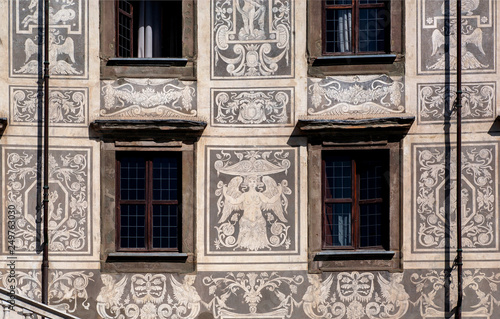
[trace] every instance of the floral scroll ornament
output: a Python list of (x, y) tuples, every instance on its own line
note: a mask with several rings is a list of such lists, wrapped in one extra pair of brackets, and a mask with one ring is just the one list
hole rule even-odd
[(217, 115), (215, 119), (218, 123), (223, 123), (234, 124), (238, 123), (247, 124), (255, 124), (288, 123), (287, 106), (289, 99), (288, 95), (283, 92), (248, 91), (240, 93), (230, 93), (222, 92), (218, 94), (215, 99), (217, 107)]
[(215, 0), (214, 34), (215, 33), (214, 63), (216, 67), (224, 62), (226, 66), (226, 72), (231, 76), (246, 76), (253, 77), (270, 76), (277, 73), (284, 60), (286, 64), (285, 68), (289, 69), (290, 57), (290, 34), (291, 30), (290, 15), (291, 10), (289, 1), (283, 0)]
[[(462, 157), (463, 184), (462, 195), (462, 238), (464, 247), (473, 247), (478, 248), (487, 247), (494, 242), (494, 230), (495, 197), (496, 187), (493, 181), (494, 150), (489, 147), (464, 147)], [(445, 153), (443, 148), (430, 148), (418, 151), (419, 174), (418, 181), (418, 191), (416, 203), (419, 221), (417, 233), (419, 245), (424, 248), (443, 248), (448, 235), (450, 245), (456, 245), (456, 221), (453, 217), (447, 222), (445, 201), (439, 198), (444, 196), (446, 187), (445, 176), (447, 172), (445, 165)], [(449, 183), (450, 208), (451, 216), (456, 215), (456, 164), (454, 160), (449, 160), (450, 168), (448, 173), (451, 179)], [(456, 158), (456, 149), (452, 149), (451, 158)]]
[(109, 319), (116, 318), (123, 319), (127, 318), (134, 319), (154, 319), (158, 318), (163, 319), (169, 318), (176, 319), (193, 319), (197, 317), (200, 311), (201, 300), (196, 290), (193, 286), (196, 276), (192, 275), (185, 275), (182, 282), (177, 281), (172, 275), (170, 279), (170, 284), (172, 288), (173, 298), (167, 289), (167, 277), (162, 274), (148, 274), (138, 274), (133, 275), (130, 280), (130, 288), (124, 296), (129, 278), (125, 276), (118, 281), (111, 275), (107, 274), (102, 275), (103, 286), (97, 298), (97, 311), (102, 318)]
[(329, 77), (324, 80), (316, 79), (310, 79), (310, 84), (308, 88), (309, 102), (308, 114), (318, 116), (325, 115), (366, 114), (401, 113), (404, 112), (403, 100), (404, 84), (400, 81), (394, 80), (385, 75), (374, 77), (355, 77), (351, 79), (347, 77)]
[[(500, 282), (500, 273), (490, 272), (488, 275), (486, 271), (478, 269), (468, 269), (463, 271), (463, 294), (468, 297), (463, 300), (467, 302), (463, 307), (463, 317), (492, 319), (497, 318), (495, 315), (495, 306), (500, 306), (500, 300), (494, 297), (498, 293)], [(443, 303), (439, 302), (436, 297), (445, 294), (445, 289), (450, 292), (449, 297), (450, 310), (456, 306), (458, 298), (458, 291), (456, 285), (457, 280), (456, 276), (457, 272), (453, 271), (451, 276), (443, 271), (432, 270), (422, 274), (414, 273), (411, 277), (411, 282), (416, 286), (416, 292), (420, 297), (413, 303), (419, 306), (421, 318), (442, 318), (447, 316)]]
[[(213, 164), (218, 174), (233, 176), (227, 185), (222, 181), (218, 182), (215, 194), (218, 198), (217, 204), (218, 210), (217, 214), (219, 226), (214, 226), (218, 234), (214, 244), (218, 250), (222, 247), (252, 251), (282, 247), (289, 249), (291, 242), (288, 236), (288, 221), (286, 217), (288, 204), (287, 196), (292, 193), (287, 180), (277, 183), (270, 175), (287, 171), (290, 166), (290, 162), (287, 158), (290, 153), (282, 151), (277, 152), (269, 151), (247, 151), (243, 153), (233, 152), (239, 161), (233, 164), (231, 162), (231, 155), (223, 151), (215, 156), (219, 159)], [(271, 236), (267, 233), (269, 228)]]
[[(234, 308), (230, 306), (232, 302), (245, 303), (248, 305), (248, 317), (255, 317), (290, 318), (293, 312), (295, 306), (301, 305), (293, 298), (297, 293), (298, 288), (304, 281), (304, 277), (299, 275), (291, 276), (282, 276), (275, 272), (270, 273), (265, 272), (259, 273), (241, 273), (229, 273), (223, 277), (208, 276), (203, 278), (203, 285), (208, 286), (209, 295), (214, 297), (206, 305), (212, 312), (215, 318), (228, 317), (236, 317), (241, 318), (241, 313), (234, 312)], [(272, 295), (281, 302), (270, 311), (260, 310), (262, 300), (269, 300)]]
[(169, 79), (123, 79), (124, 83), (119, 83), (115, 81), (102, 81), (102, 105), (105, 107), (100, 110), (100, 116), (111, 117), (135, 117), (139, 116), (146, 117), (189, 117), (196, 116), (197, 113), (193, 106), (196, 90), (192, 85), (187, 85), (182, 82), (176, 81)]
[[(88, 211), (87, 188), (88, 168), (86, 154), (79, 152), (61, 154), (57, 160), (53, 154), (49, 154), (49, 201), (48, 205), (49, 217), (49, 249), (54, 252), (71, 251), (80, 251), (84, 248), (87, 241), (87, 232), (86, 228)], [(16, 250), (25, 252), (37, 250), (36, 227), (35, 214), (29, 212), (28, 201), (30, 191), (36, 190), (37, 179), (41, 174), (41, 161), (34, 163), (33, 156), (25, 152), (9, 152), (7, 156), (7, 196), (9, 203), (15, 206), (20, 215), (16, 219), (16, 238), (15, 242)], [(68, 209), (62, 209), (66, 205)]]
[[(376, 281), (374, 274), (368, 273), (350, 272), (352, 273), (342, 272), (337, 275), (336, 287), (335, 291), (331, 289), (336, 281), (332, 273), (325, 281), (321, 281), (320, 275), (308, 275), (310, 285), (304, 295), (302, 300), (304, 313), (311, 319), (338, 319), (342, 318), (355, 319), (368, 318), (372, 319), (393, 318), (402, 318), (408, 310), (409, 304), (409, 296), (406, 292), (402, 283), (403, 274), (391, 274), (387, 280), (379, 274)], [(375, 292), (375, 282), (380, 286), (380, 293)]]
[[(49, 301), (50, 305), (56, 308), (70, 313), (74, 313), (80, 305), (86, 310), (90, 310), (90, 304), (88, 300), (89, 296), (87, 290), (90, 281), (93, 281), (93, 272), (77, 271), (64, 272), (62, 271), (55, 271), (50, 273), (48, 292)], [(40, 272), (31, 271), (27, 272), (16, 270), (16, 281), (15, 285), (17, 290), (17, 294), (33, 300), (41, 300), (41, 285), (39, 277)], [(9, 273), (4, 274), (0, 273), (4, 287), (9, 287), (12, 283), (8, 282)], [(79, 300), (83, 300), (80, 304)]]

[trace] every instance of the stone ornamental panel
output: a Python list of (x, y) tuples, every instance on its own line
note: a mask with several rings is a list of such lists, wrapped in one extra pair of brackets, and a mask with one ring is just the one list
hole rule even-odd
[[(88, 127), (88, 88), (54, 88), (49, 91), (49, 119), (52, 127)], [(42, 93), (35, 87), (16, 87), (10, 86), (10, 121), (9, 125), (30, 126), (38, 125), (39, 119), (43, 104), (39, 97)]]
[[(48, 205), (49, 219), (49, 249), (52, 255), (90, 255), (92, 251), (92, 234), (90, 214), (92, 187), (90, 183), (90, 178), (92, 173), (90, 160), (92, 153), (90, 148), (78, 147), (67, 148), (57, 147), (52, 147), (49, 156), (49, 201)], [(41, 194), (43, 185), (41, 184), (43, 167), (42, 154), (34, 148), (29, 148), (17, 146), (7, 146), (2, 148), (3, 170), (5, 178), (2, 182), (7, 205), (13, 205), (16, 211), (15, 240), (16, 254), (22, 255), (29, 254), (34, 254), (40, 250), (42, 240), (39, 231), (40, 227), (37, 215), (37, 209), (41, 209), (37, 203), (42, 204)], [(4, 235), (6, 230), (5, 223), (2, 227)]]
[[(50, 74), (52, 78), (88, 79), (88, 41), (87, 37), (88, 29), (87, 15), (88, 9), (88, 0), (60, 0), (50, 2), (50, 11), (49, 16), (50, 24), (48, 37), (49, 43), (49, 50)], [(37, 0), (11, 0), (9, 4), (10, 19), (9, 70), (10, 77), (39, 77), (43, 72), (43, 26), (41, 2)]]
[(209, 169), (207, 176), (207, 195), (208, 201), (206, 216), (206, 247), (208, 247), (207, 255), (234, 255), (251, 254), (255, 255), (298, 254), (298, 210), (298, 154), (296, 149), (290, 148), (264, 147), (260, 148), (248, 147), (215, 147), (207, 147)]
[[(445, 121), (456, 120), (456, 113), (454, 109), (454, 104), (456, 97), (456, 85), (451, 85), (447, 87), (439, 83), (431, 83), (427, 84), (418, 84), (418, 124), (443, 124)], [(462, 120), (465, 123), (480, 122), (493, 122), (496, 116), (496, 99), (495, 95), (496, 89), (496, 82), (482, 82), (480, 83), (464, 83), (462, 86), (463, 95), (462, 96)]]
[(402, 77), (392, 78), (385, 75), (377, 75), (373, 76), (347, 76), (327, 77), (322, 79), (308, 78), (308, 115), (318, 116), (366, 115), (403, 113), (405, 111), (404, 102), (404, 85)]
[(211, 0), (212, 7), (211, 14), (212, 27), (211, 64), (211, 79), (218, 79), (287, 78), (294, 77), (294, 1), (286, 0), (262, 0), (258, 1), (242, 0)]
[[(457, 23), (456, 16), (457, 0), (444, 1), (426, 0), (417, 1), (418, 5), (417, 9), (418, 15), (417, 27), (418, 63), (418, 74), (441, 74), (446, 70), (457, 70)], [(462, 2), (462, 24), (461, 28), (462, 42), (462, 68), (464, 73), (494, 73), (496, 69), (496, 42), (495, 17), (497, 1), (491, 0), (467, 0)], [(445, 50), (450, 53), (445, 54)]]
[(212, 106), (211, 110), (212, 114), (212, 125), (224, 127), (255, 127), (278, 126), (292, 126), (294, 123), (294, 88), (275, 88), (271, 89), (261, 88), (253, 88), (249, 89), (212, 89)]
[[(416, 253), (441, 253), (447, 248), (455, 248), (457, 239), (456, 224), (456, 177), (457, 173), (456, 160), (456, 148), (437, 145), (414, 144), (412, 149), (413, 165), (413, 192), (412, 251)], [(464, 248), (472, 249), (476, 252), (481, 251), (498, 252), (498, 241), (498, 143), (479, 143), (464, 143), (462, 149), (462, 235), (462, 243)]]
[(137, 79), (128, 78), (101, 82), (101, 101), (100, 116), (104, 117), (123, 118), (152, 117), (156, 118), (161, 117), (171, 118), (194, 117), (197, 115), (196, 101), (196, 82), (192, 82), (180, 81), (176, 79)]

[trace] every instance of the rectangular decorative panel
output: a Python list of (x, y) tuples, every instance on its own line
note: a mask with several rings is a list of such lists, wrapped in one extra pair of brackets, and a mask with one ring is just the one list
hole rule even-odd
[(272, 0), (249, 1), (233, 0), (211, 0), (212, 7), (211, 12), (212, 35), (211, 56), (211, 79), (239, 79), (262, 78), (290, 78), (294, 76), (294, 1)]
[[(50, 1), (49, 24), (49, 31), (48, 35), (49, 47), (50, 77), (55, 78), (61, 78), (84, 79), (88, 78), (88, 59), (89, 55), (87, 34), (88, 30), (88, 0), (61, 0), (57, 1)], [(11, 0), (9, 1), (10, 30), (9, 53), (9, 73), (11, 77), (29, 77), (36, 78), (42, 76), (44, 59), (43, 28), (44, 27), (42, 1), (34, 0)]]
[(207, 150), (207, 163), (208, 167), (207, 180), (207, 187), (206, 238), (207, 255), (255, 255), (298, 254), (299, 215), (298, 190), (299, 181), (298, 154), (297, 149), (286, 147), (223, 147), (209, 146)]
[(230, 127), (254, 127), (277, 126), (290, 126), (294, 125), (294, 88), (260, 88), (244, 89), (236, 88), (234, 89), (212, 89), (212, 94), (211, 120), (213, 126)]
[[(456, 215), (457, 187), (456, 147), (430, 144), (414, 144), (412, 148), (413, 168), (413, 186), (412, 251), (416, 253), (442, 253), (446, 248), (451, 249), (456, 247), (457, 235)], [(462, 152), (462, 166), (461, 170), (462, 182), (461, 198), (462, 206), (462, 243), (464, 248), (476, 252), (483, 251), (498, 252), (499, 248), (498, 239), (498, 224), (499, 220), (498, 209), (498, 143), (472, 143), (463, 143)]]
[[(49, 90), (49, 117), (51, 127), (88, 127), (88, 104), (89, 106), (88, 88), (57, 88), (55, 87)], [(43, 99), (40, 91), (35, 87), (24, 87), (10, 86), (10, 121), (9, 125), (15, 125), (36, 126), (43, 117)]]
[[(452, 85), (446, 86), (441, 83), (427, 83), (423, 84), (418, 84), (418, 120), (419, 124), (443, 124), (447, 121), (456, 120), (456, 112), (454, 108), (456, 97), (456, 85)], [(496, 116), (496, 82), (479, 82), (477, 83), (463, 83), (462, 88), (462, 120), (464, 123), (471, 122), (493, 122)]]
[[(92, 251), (92, 235), (90, 214), (92, 187), (90, 180), (92, 175), (91, 163), (92, 153), (91, 149), (87, 147), (54, 147), (50, 148), (49, 161), (49, 190), (48, 194), (49, 232), (49, 249), (52, 255), (90, 255)], [(16, 254), (22, 255), (29, 254), (34, 254), (40, 250), (42, 240), (40, 232), (41, 223), (43, 183), (43, 173), (42, 152), (34, 147), (12, 146), (4, 146), (2, 150), (2, 170), (4, 178), (2, 184), (6, 201), (5, 206), (11, 205), (15, 207), (15, 240)], [(6, 233), (6, 224), (2, 223), (3, 233)], [(6, 218), (4, 211), (2, 218)], [(5, 244), (2, 249), (6, 249)]]
[[(419, 0), (417, 10), (417, 26), (418, 74), (442, 74), (446, 70), (457, 70), (457, 22), (456, 15), (457, 1), (431, 0)], [(460, 33), (462, 37), (462, 54), (461, 58), (463, 73), (494, 73), (496, 69), (496, 34), (495, 25), (496, 1), (490, 0), (470, 0), (462, 2), (462, 24)]]

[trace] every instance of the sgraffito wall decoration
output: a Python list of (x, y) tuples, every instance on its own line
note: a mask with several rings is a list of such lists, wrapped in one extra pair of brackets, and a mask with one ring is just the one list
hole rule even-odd
[[(430, 84), (418, 84), (418, 118), (419, 124), (443, 124), (445, 120), (456, 120), (456, 113), (453, 108), (454, 102), (456, 98), (456, 85), (451, 85), (448, 87), (442, 84), (436, 83)], [(464, 83), (462, 87), (463, 94), (462, 97), (462, 121), (466, 123), (469, 122), (476, 122), (493, 121), (496, 116), (496, 97), (495, 99), (496, 86), (496, 82), (482, 82), (480, 83)]]
[[(419, 313), (419, 318), (446, 318), (457, 303), (458, 298), (457, 281), (457, 271), (447, 272), (443, 270), (422, 270), (411, 274), (410, 279), (411, 283), (414, 287), (417, 299), (412, 301), (415, 308), (415, 313)], [(500, 273), (497, 268), (493, 270), (477, 269), (464, 269), (463, 274), (463, 291), (464, 292), (462, 317), (467, 318), (477, 318), (492, 319), (498, 316), (500, 301), (499, 289), (500, 283)]]
[(292, 126), (294, 123), (294, 88), (281, 88), (277, 89), (255, 88), (250, 89), (212, 89), (212, 125), (224, 127), (258, 127), (279, 125), (282, 126)]
[[(88, 27), (88, 0), (60, 0), (50, 2), (50, 11), (49, 15), (50, 31), (48, 35), (49, 49), (50, 75), (54, 78), (88, 79), (88, 41), (87, 37)], [(12, 17), (10, 23), (9, 64), (11, 77), (36, 77), (42, 74), (43, 64), (43, 9), (38, 0), (14, 0), (9, 2), (10, 16)]]
[(100, 116), (105, 117), (129, 118), (140, 117), (166, 117), (170, 118), (187, 117), (193, 117), (197, 115), (196, 102), (196, 86), (195, 82), (190, 82), (180, 81), (176, 79), (139, 79), (125, 78), (125, 79), (101, 81), (101, 103)]
[[(457, 239), (456, 220), (456, 148), (437, 145), (414, 144), (412, 148), (413, 168), (413, 194), (412, 251), (419, 253), (442, 253), (445, 247), (451, 248), (455, 247)], [(462, 150), (462, 237), (463, 248), (472, 248), (476, 251), (498, 251), (498, 176), (498, 143), (464, 143)]]
[[(65, 312), (72, 313), (78, 310), (90, 310), (90, 300), (93, 299), (88, 290), (90, 284), (95, 282), (94, 272), (81, 270), (75, 271), (69, 271), (55, 270), (49, 272), (48, 293), (50, 306)], [(22, 270), (16, 269), (15, 277), (9, 277), (10, 272), (4, 272), (0, 271), (0, 276), (3, 287), (9, 287), (12, 285), (16, 287), (16, 294), (34, 300), (40, 301), (42, 293), (41, 290), (41, 272), (37, 270)], [(12, 278), (16, 279), (12, 283)]]
[[(457, 70), (457, 29), (456, 16), (457, 0), (446, 1), (439, 1), (421, 0), (416, 2), (422, 7), (418, 7), (418, 29), (418, 73), (423, 74), (441, 74), (445, 70)], [(496, 1), (490, 0), (468, 0), (462, 2), (462, 26), (460, 32), (462, 36), (462, 68), (465, 73), (493, 73), (496, 69), (496, 49), (495, 11)]]
[[(54, 88), (49, 91), (49, 119), (52, 127), (84, 127), (88, 126), (88, 88)], [(43, 109), (40, 104), (43, 104), (39, 97), (42, 93), (35, 87), (22, 87), (10, 86), (10, 125), (22, 125), (33, 126), (39, 124), (39, 116)]]
[(401, 77), (395, 78), (391, 78), (385, 75), (377, 75), (373, 76), (345, 76), (327, 77), (322, 79), (308, 78), (308, 107), (307, 109), (308, 115), (319, 116), (364, 115), (381, 114), (402, 113), (405, 111), (404, 100), (404, 84)]
[(212, 79), (226, 79), (231, 78), (235, 79), (264, 78), (289, 78), (294, 76), (294, 48), (292, 35), (294, 31), (294, 1), (286, 0), (212, 0), (211, 20), (212, 24), (211, 75)]
[(298, 183), (297, 150), (292, 148), (257, 148), (251, 147), (245, 148), (207, 147), (209, 170), (207, 176), (208, 194), (209, 202), (207, 206), (206, 225), (206, 245), (209, 255), (246, 254), (298, 254), (298, 200), (297, 187)]
[[(52, 146), (49, 156), (49, 240), (49, 249), (52, 255), (90, 255), (92, 251), (92, 235), (90, 214), (92, 187), (90, 182), (91, 172), (91, 149), (86, 147), (79, 147), (65, 148)], [(2, 187), (8, 205), (14, 205), (16, 213), (15, 238), (16, 255), (33, 254), (40, 249), (40, 245), (43, 241), (39, 232), (40, 227), (37, 215), (38, 205), (42, 203), (40, 196), (42, 187), (42, 153), (31, 147), (5, 146), (2, 150), (2, 171), (5, 177), (2, 181)], [(4, 223), (3, 228), (4, 235), (6, 230)], [(5, 245), (2, 250), (6, 251)]]

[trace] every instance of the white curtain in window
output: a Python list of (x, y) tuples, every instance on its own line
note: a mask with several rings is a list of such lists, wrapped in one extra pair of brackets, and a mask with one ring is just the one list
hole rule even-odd
[(352, 12), (349, 10), (340, 10), (338, 18), (338, 27), (339, 33), (338, 35), (340, 52), (347, 52), (352, 51), (351, 47), (352, 31)]
[(161, 24), (160, 7), (158, 1), (147, 1), (145, 0), (140, 2), (138, 27), (137, 46), (138, 58), (144, 58), (159, 57), (161, 54), (160, 40), (161, 36)]

